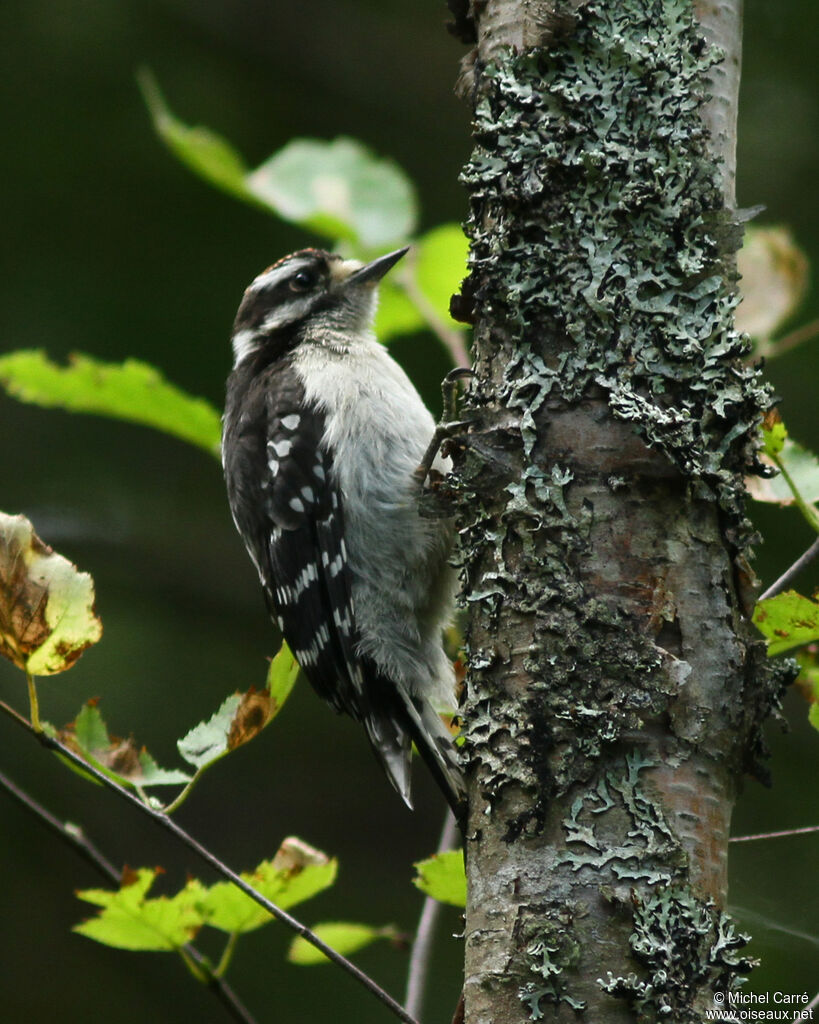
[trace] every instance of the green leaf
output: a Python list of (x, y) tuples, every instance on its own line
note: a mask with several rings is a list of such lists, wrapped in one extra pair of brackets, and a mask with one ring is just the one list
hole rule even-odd
[(73, 725), (73, 737), (77, 744), (83, 752), (102, 751), (109, 747), (111, 742), (106, 725), (97, 706), (94, 702), (87, 702), (75, 718)]
[(465, 325), (454, 321), (449, 314), (450, 298), (458, 289), (467, 272), (468, 242), (459, 224), (452, 223), (439, 226), (418, 239), (416, 270), (418, 284), (424, 296), (437, 314), (450, 329), (466, 330)]
[(788, 477), (802, 499), (810, 503), (819, 501), (819, 459), (811, 452), (782, 433), (784, 426), (780, 424), (782, 428), (777, 437), (766, 441), (765, 453), (771, 448), (776, 448), (776, 458), (785, 471), (786, 475), (782, 473), (770, 478), (751, 478), (748, 482), (748, 489), (755, 500), (784, 505), (791, 505), (796, 503), (794, 492), (788, 481)]
[[(399, 935), (394, 927), (376, 928), (366, 924), (351, 922), (325, 922), (314, 925), (311, 929), (316, 935), (337, 952), (347, 956), (354, 953), (380, 939), (395, 940)], [(321, 951), (301, 937), (297, 937), (293, 941), (287, 956), (289, 962), (303, 966), (313, 965), (331, 962)]]
[(366, 248), (377, 248), (402, 241), (413, 233), (417, 216), (417, 203), (412, 183), (394, 162), (377, 157), (357, 141), (342, 136), (330, 142), (313, 139), (294, 139), (251, 173), (247, 180), (249, 190), (279, 216), (332, 239), (349, 239)]
[(463, 861), (463, 853), (459, 849), (436, 854), (415, 864), (417, 874), (413, 881), (416, 886), (427, 895), (441, 902), (461, 907), (466, 906), (466, 880)]
[(189, 127), (172, 114), (163, 97), (154, 76), (148, 70), (142, 70), (137, 77), (156, 132), (180, 161), (209, 183), (247, 202), (256, 203), (256, 199), (246, 185), (248, 170), (238, 152), (223, 138), (206, 127)]
[(147, 894), (159, 871), (143, 868), (127, 874), (119, 891), (95, 889), (77, 892), (79, 898), (102, 908), (98, 915), (74, 927), (74, 931), (103, 944), (122, 949), (148, 951), (176, 951), (194, 937), (205, 920), (198, 906), (202, 888), (197, 881), (189, 884), (174, 897), (147, 898)]
[[(241, 877), (260, 893), (284, 910), (307, 900), (333, 884), (337, 873), (337, 862), (293, 836), (284, 841), (273, 859), (261, 862), (252, 872), (243, 873)], [(233, 935), (253, 930), (273, 920), (267, 911), (230, 883), (220, 882), (203, 891), (200, 904), (210, 926)]]
[(0, 653), (32, 676), (56, 674), (70, 668), (83, 652), (102, 637), (102, 625), (95, 611), (94, 585), (90, 575), (78, 571), (74, 565), (42, 542), (28, 518), (0, 513)]
[(202, 769), (217, 760), (229, 751), (227, 740), (233, 720), (242, 697), (237, 693), (226, 698), (220, 707), (209, 720), (201, 722), (190, 730), (186, 735), (177, 741), (177, 747), (181, 756), (189, 763), (198, 769)]
[(267, 676), (266, 688), (262, 691), (250, 690), (243, 694), (237, 693), (228, 697), (210, 719), (193, 728), (176, 743), (181, 756), (200, 771), (237, 747), (249, 741), (271, 722), (281, 709), (293, 688), (300, 668), (284, 642), (272, 661)]
[(374, 324), (375, 335), (383, 344), (395, 336), (407, 335), (421, 330), (427, 325), (419, 309), (415, 306), (402, 288), (388, 276), (379, 284), (379, 299)]
[(763, 452), (771, 458), (775, 458), (782, 450), (788, 435), (784, 422), (780, 419), (778, 415), (774, 414), (767, 417), (762, 427), (763, 439)]
[(145, 788), (162, 785), (183, 785), (190, 781), (190, 776), (183, 771), (161, 769), (145, 748), (139, 748), (132, 738), (122, 739), (110, 735), (95, 701), (90, 701), (84, 706), (71, 724), (59, 731), (58, 738), (94, 766), (124, 785)]
[(380, 299), (375, 321), (375, 335), (383, 342), (397, 335), (407, 335), (428, 327), (431, 321), (436, 321), (447, 330), (465, 332), (465, 326), (453, 320), (449, 313), (450, 298), (465, 275), (468, 243), (458, 224), (445, 224), (420, 237), (413, 245), (407, 258), (379, 287)]
[(268, 721), (277, 715), (289, 696), (294, 686), (300, 670), (299, 666), (286, 643), (282, 642), (280, 649), (271, 662), (267, 677), (267, 689), (270, 695), (271, 707)]
[(756, 606), (753, 617), (754, 623), (768, 641), (768, 655), (773, 656), (809, 643), (819, 641), (819, 603), (790, 590), (760, 602)]
[(799, 665), (800, 670), (799, 675), (795, 682), (796, 687), (800, 690), (809, 703), (808, 721), (815, 729), (819, 730), (819, 649), (813, 644), (795, 653), (795, 658)]
[(138, 79), (156, 131), (178, 159), (204, 180), (244, 201), (258, 205), (281, 218), (303, 226), (335, 241), (345, 239), (368, 249), (402, 241), (414, 232), (417, 218), (417, 203), (414, 188), (404, 172), (393, 162), (377, 157), (359, 142), (342, 136), (330, 142), (313, 139), (294, 139), (253, 171), (249, 171), (240, 155), (224, 138), (204, 127), (189, 127), (172, 114), (150, 72), (142, 71)]
[(108, 416), (152, 427), (203, 448), (218, 457), (220, 450), (221, 423), (218, 411), (205, 400), (191, 396), (167, 382), (155, 367), (130, 359), (121, 364), (103, 362), (82, 354), (72, 355), (66, 367), (51, 362), (42, 351), (14, 351), (0, 358), (0, 382), (15, 398), (43, 406)]
[(141, 788), (164, 785), (183, 785), (190, 781), (190, 775), (178, 769), (165, 769), (160, 767), (150, 753), (144, 748), (139, 751), (138, 758), (140, 773), (132, 781)]

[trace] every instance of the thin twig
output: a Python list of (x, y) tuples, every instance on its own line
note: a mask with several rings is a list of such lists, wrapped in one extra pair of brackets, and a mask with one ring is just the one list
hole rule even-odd
[[(406, 1011), (414, 1016), (420, 1016), (423, 1006), (427, 983), (435, 931), (440, 917), (442, 903), (428, 895), (424, 900), (422, 911), (412, 947), (409, 966), (405, 1005)], [(455, 844), (457, 833), (456, 821), (451, 811), (447, 811), (438, 846), (439, 853), (452, 849)]]
[(734, 843), (776, 838), (819, 832), (819, 826), (808, 826), (794, 829), (732, 837), (728, 841)]
[(804, 569), (819, 553), (819, 536), (808, 549), (760, 596), (759, 600), (764, 600), (774, 596), (784, 590), (796, 575)]
[[(58, 818), (8, 777), (0, 770), (0, 786), (11, 796), (72, 848), (103, 877), (115, 885), (121, 885), (121, 873), (89, 839), (82, 828)], [(182, 946), (183, 954), (196, 964), (198, 977), (202, 978), (205, 985), (223, 1004), (234, 1019), (242, 1024), (256, 1024), (255, 1019), (243, 1004), (230, 985), (212, 971), (206, 958), (192, 943)]]
[(780, 356), (801, 344), (819, 335), (819, 320), (814, 320), (795, 329), (779, 339), (768, 343), (759, 352), (767, 358), (772, 358)]
[(0, 709), (49, 749), (57, 751), (66, 759), (146, 815), (176, 838), (203, 861), (283, 924), (318, 949), (330, 960), (354, 978), (405, 1024), (419, 1023), (392, 997), (362, 970), (326, 943), (306, 926), (258, 892), (207, 848), (162, 811), (152, 808), (57, 739), (42, 732), (35, 732), (27, 719), (1, 700)]
[(413, 266), (409, 266), (396, 280), (426, 322), (428, 327), (438, 338), (450, 354), (455, 366), (469, 368), (471, 362), (461, 331), (450, 327), (441, 319), (418, 285)]
[(107, 859), (88, 838), (80, 827), (61, 820), (55, 816), (20, 787), (0, 770), (0, 786), (20, 804), (67, 843), (102, 876), (116, 884), (121, 883), (121, 874), (112, 862)]

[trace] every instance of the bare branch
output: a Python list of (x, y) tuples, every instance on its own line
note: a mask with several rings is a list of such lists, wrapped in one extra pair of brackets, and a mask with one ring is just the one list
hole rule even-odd
[(368, 975), (326, 943), (306, 926), (257, 891), (238, 874), (166, 814), (151, 807), (84, 759), (56, 738), (35, 730), (27, 719), (5, 702), (0, 701), (0, 709), (47, 748), (54, 751), (146, 815), (211, 867), (279, 921), (323, 953), (325, 957), (348, 973), (405, 1024), (419, 1024), (412, 1016)]
[[(419, 1016), (422, 1010), (425, 996), (434, 937), (442, 909), (441, 902), (428, 895), (424, 901), (420, 918), (411, 952), (405, 1001), (405, 1009), (415, 1016)], [(437, 849), (439, 853), (450, 850), (455, 846), (457, 835), (457, 825), (453, 814), (448, 811), (444, 823)]]
[(819, 832), (819, 826), (808, 826), (799, 828), (779, 831), (766, 833), (752, 834), (744, 836), (731, 837), (728, 842), (736, 843), (784, 837)]
[(819, 536), (808, 549), (769, 587), (760, 595), (759, 600), (764, 600), (776, 595), (785, 589), (790, 583), (819, 553)]
[[(74, 824), (60, 820), (7, 776), (0, 771), (0, 785), (8, 794), (71, 847), (104, 878), (116, 885), (121, 885), (121, 873), (89, 839), (82, 828)], [(184, 954), (195, 964), (204, 984), (223, 1004), (234, 1019), (242, 1024), (255, 1024), (255, 1019), (242, 1003), (230, 985), (212, 972), (206, 957), (192, 944), (184, 944)]]

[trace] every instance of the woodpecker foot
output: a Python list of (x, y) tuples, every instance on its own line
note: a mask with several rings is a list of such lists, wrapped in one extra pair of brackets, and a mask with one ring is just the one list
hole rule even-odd
[(456, 420), (458, 389), (458, 382), (474, 375), (474, 371), (465, 367), (457, 367), (448, 373), (442, 383), (443, 410), (442, 421), (436, 426), (433, 436), (415, 473), (415, 478), (421, 488), (425, 484), (435, 459), (443, 442), (469, 426), (469, 420)]
[(441, 385), (443, 402), (442, 421), (447, 422), (455, 419), (457, 408), (458, 382), (475, 376), (474, 370), (467, 367), (456, 367), (446, 375)]

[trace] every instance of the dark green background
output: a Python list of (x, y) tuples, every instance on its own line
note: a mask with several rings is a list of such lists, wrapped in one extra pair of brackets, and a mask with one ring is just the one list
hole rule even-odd
[[(316, 240), (212, 191), (175, 163), (153, 137), (133, 79), (138, 65), (151, 65), (177, 114), (225, 133), (254, 165), (293, 136), (351, 134), (399, 162), (420, 185), (423, 228), (463, 217), (466, 201), (455, 179), (469, 149), (468, 112), (450, 93), (463, 48), (443, 28), (447, 12), (433, 0), (400, 5), (376, 0), (319, 0), (310, 4), (165, 0), (4, 0), (0, 13), (5, 147), (2, 227), (5, 255), (0, 285), (4, 349), (41, 347), (58, 357), (78, 349), (113, 361), (132, 355), (157, 364), (182, 387), (220, 404), (233, 313), (247, 281), (274, 258)], [(21, 406), (1, 396), (3, 510), (28, 514), (46, 540), (94, 575), (106, 636), (70, 673), (41, 683), (43, 713), (57, 724), (71, 719), (88, 696), (100, 696), (110, 729), (148, 744), (162, 764), (176, 765), (175, 737), (213, 711), (229, 691), (262, 684), (271, 639), (254, 573), (229, 520), (218, 464), (204, 454), (141, 428)], [(416, 814), (409, 814), (381, 776), (357, 727), (333, 714), (301, 685), (279, 721), (260, 739), (215, 769), (180, 814), (180, 821), (238, 868), (249, 868), (292, 832), (341, 858), (337, 889), (301, 909), (305, 919), (359, 918), (413, 928), (420, 901), (409, 884), (410, 863), (435, 848), (442, 802), (418, 771)], [(89, 869), (0, 793), (1, 1020), (13, 1021), (222, 1021), (223, 1011), (169, 956), (120, 953), (69, 933), (85, 912), (72, 890), (100, 884)], [(765, 222), (788, 223), (819, 266), (819, 206), (815, 192), (819, 123), (815, 50), (819, 12), (812, 0), (751, 0), (747, 7), (739, 160), (739, 202), (766, 205)], [(732, 850), (732, 903), (754, 915), (755, 949), (766, 961), (751, 983), (756, 990), (816, 991), (818, 836), (743, 845)], [(8, 721), (1, 721), (2, 767), (60, 815), (82, 823), (115, 862), (166, 866), (169, 888), (200, 866), (136, 814), (56, 765)], [(243, 940), (231, 979), (261, 1021), (384, 1021), (386, 1013), (334, 968), (292, 968), (282, 962), (287, 936), (273, 925)], [(790, 698), (791, 733), (772, 727), (774, 790), (748, 781), (736, 814), (736, 833), (819, 823), (815, 779), (819, 738), (804, 725), (805, 705)], [(817, 347), (805, 348), (769, 365), (791, 431), (816, 450)], [(765, 580), (774, 578), (812, 539), (796, 512), (758, 514), (765, 541), (756, 566)], [(458, 915), (452, 911), (439, 943), (429, 1022), (448, 1021), (458, 994)], [(428, 338), (398, 341), (393, 349), (434, 404), (446, 361)], [(406, 955), (386, 948), (362, 954), (360, 963), (400, 995)], [(23, 681), (13, 669), (0, 665), (2, 696), (23, 707)], [(796, 323), (819, 316), (819, 295), (814, 288)], [(804, 593), (817, 584), (816, 569), (799, 580)]]

